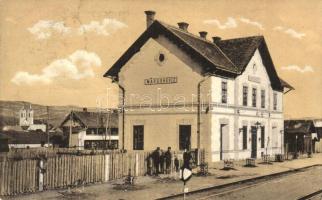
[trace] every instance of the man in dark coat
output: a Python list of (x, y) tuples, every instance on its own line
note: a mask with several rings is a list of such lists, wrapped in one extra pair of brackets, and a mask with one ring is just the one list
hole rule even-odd
[(160, 161), (160, 171), (163, 175), (164, 174), (164, 170), (165, 158), (165, 154), (163, 150), (161, 150)]
[(160, 164), (161, 152), (160, 147), (156, 147), (158, 148), (153, 152), (152, 157), (153, 157), (153, 161), (155, 170), (155, 175), (157, 175), (161, 172), (159, 171), (160, 169)]
[(166, 170), (166, 173), (169, 174), (170, 174), (171, 170), (171, 166), (172, 156), (171, 147), (168, 147), (168, 149), (165, 153)]

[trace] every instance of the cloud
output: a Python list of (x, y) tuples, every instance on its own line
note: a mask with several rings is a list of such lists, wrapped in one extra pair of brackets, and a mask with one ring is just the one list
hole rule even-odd
[(287, 28), (282, 26), (275, 26), (273, 30), (279, 31), (289, 35), (292, 37), (297, 39), (301, 39), (306, 36), (306, 35), (307, 34), (298, 32), (291, 28)]
[[(228, 17), (226, 22), (224, 23), (222, 23), (217, 19), (204, 20), (203, 22), (204, 24), (213, 25), (217, 26), (219, 29), (226, 29), (237, 28), (238, 26), (238, 22), (235, 18), (231, 17)], [(262, 30), (264, 30), (264, 28), (262, 24), (256, 21), (251, 21), (251, 20), (247, 18), (242, 17), (238, 19), (240, 20), (239, 21), (246, 24), (254, 26)]]
[(203, 22), (204, 24), (213, 25), (217, 26), (219, 29), (228, 29), (235, 28), (237, 27), (237, 23), (235, 19), (232, 17), (228, 17), (226, 22), (222, 24), (219, 20), (215, 19), (205, 20)]
[(127, 27), (127, 25), (115, 19), (104, 18), (101, 22), (97, 21), (91, 21), (90, 23), (81, 25), (78, 29), (78, 33), (81, 34), (87, 33), (89, 32), (93, 32), (99, 35), (103, 35), (107, 36), (119, 29)]
[(293, 71), (299, 72), (302, 73), (310, 72), (314, 72), (314, 70), (312, 66), (306, 65), (302, 67), (295, 65), (288, 65), (290, 66), (286, 66), (282, 67), (282, 70)]
[(239, 20), (244, 23), (247, 24), (254, 26), (262, 30), (264, 30), (264, 28), (262, 24), (256, 21), (252, 21), (249, 19), (243, 17), (242, 16)]
[(27, 84), (28, 85), (32, 85), (40, 83), (41, 84), (48, 84), (52, 83), (54, 79), (59, 78), (65, 78), (69, 79), (78, 80), (89, 77), (93, 77), (94, 73), (93, 68), (101, 66), (101, 60), (98, 55), (92, 52), (88, 52), (84, 50), (77, 50), (66, 58), (56, 60), (52, 62), (47, 66), (42, 69), (42, 73), (38, 74), (32, 74), (28, 72), (22, 71), (17, 72), (11, 80), (14, 84), (19, 85)]
[(119, 29), (126, 27), (127, 27), (127, 25), (115, 19), (106, 18), (101, 21), (91, 21), (91, 22), (87, 24), (83, 24), (78, 27), (75, 28), (64, 25), (66, 24), (62, 21), (46, 20), (41, 20), (39, 21), (31, 27), (27, 29), (28, 31), (36, 37), (36, 39), (41, 40), (48, 39), (54, 34), (60, 34), (64, 36), (73, 34), (77, 34), (82, 35), (86, 33), (91, 32), (95, 33), (98, 35), (103, 35), (107, 36)]
[(46, 20), (41, 20), (39, 21), (31, 27), (27, 29), (31, 34), (35, 35), (36, 38), (40, 40), (43, 39), (47, 39), (52, 36), (53, 33), (56, 33), (64, 35), (71, 33), (71, 28), (65, 26), (64, 22), (60, 21)]

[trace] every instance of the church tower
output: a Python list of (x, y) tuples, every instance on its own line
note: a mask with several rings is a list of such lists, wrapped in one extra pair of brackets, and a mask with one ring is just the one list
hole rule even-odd
[(19, 125), (22, 126), (29, 126), (33, 124), (34, 122), (33, 117), (34, 113), (32, 107), (31, 109), (31, 105), (30, 104), (29, 108), (25, 108), (25, 106), (22, 107), (19, 112)]

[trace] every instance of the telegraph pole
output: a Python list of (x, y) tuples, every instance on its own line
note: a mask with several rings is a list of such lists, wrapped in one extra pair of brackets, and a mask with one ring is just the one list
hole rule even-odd
[(69, 134), (68, 147), (71, 147), (71, 142), (72, 128), (72, 116), (73, 112), (71, 109), (70, 116), (70, 127)]
[(49, 147), (49, 106), (46, 106), (47, 114), (46, 130), (47, 138), (47, 144), (48, 146), (46, 147)]

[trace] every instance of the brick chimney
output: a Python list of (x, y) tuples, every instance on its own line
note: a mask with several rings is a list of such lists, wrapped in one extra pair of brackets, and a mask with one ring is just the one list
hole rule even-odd
[(215, 36), (216, 37), (212, 37), (213, 41), (213, 43), (215, 43), (221, 40), (221, 37)]
[(154, 19), (156, 12), (151, 10), (146, 10), (148, 11), (145, 11), (146, 16), (146, 20), (147, 28), (154, 22)]
[(185, 31), (188, 31), (188, 28), (189, 24), (185, 22), (179, 22), (178, 24), (179, 28)]
[(206, 31), (200, 31), (199, 33), (201, 38), (206, 39), (207, 33)]

